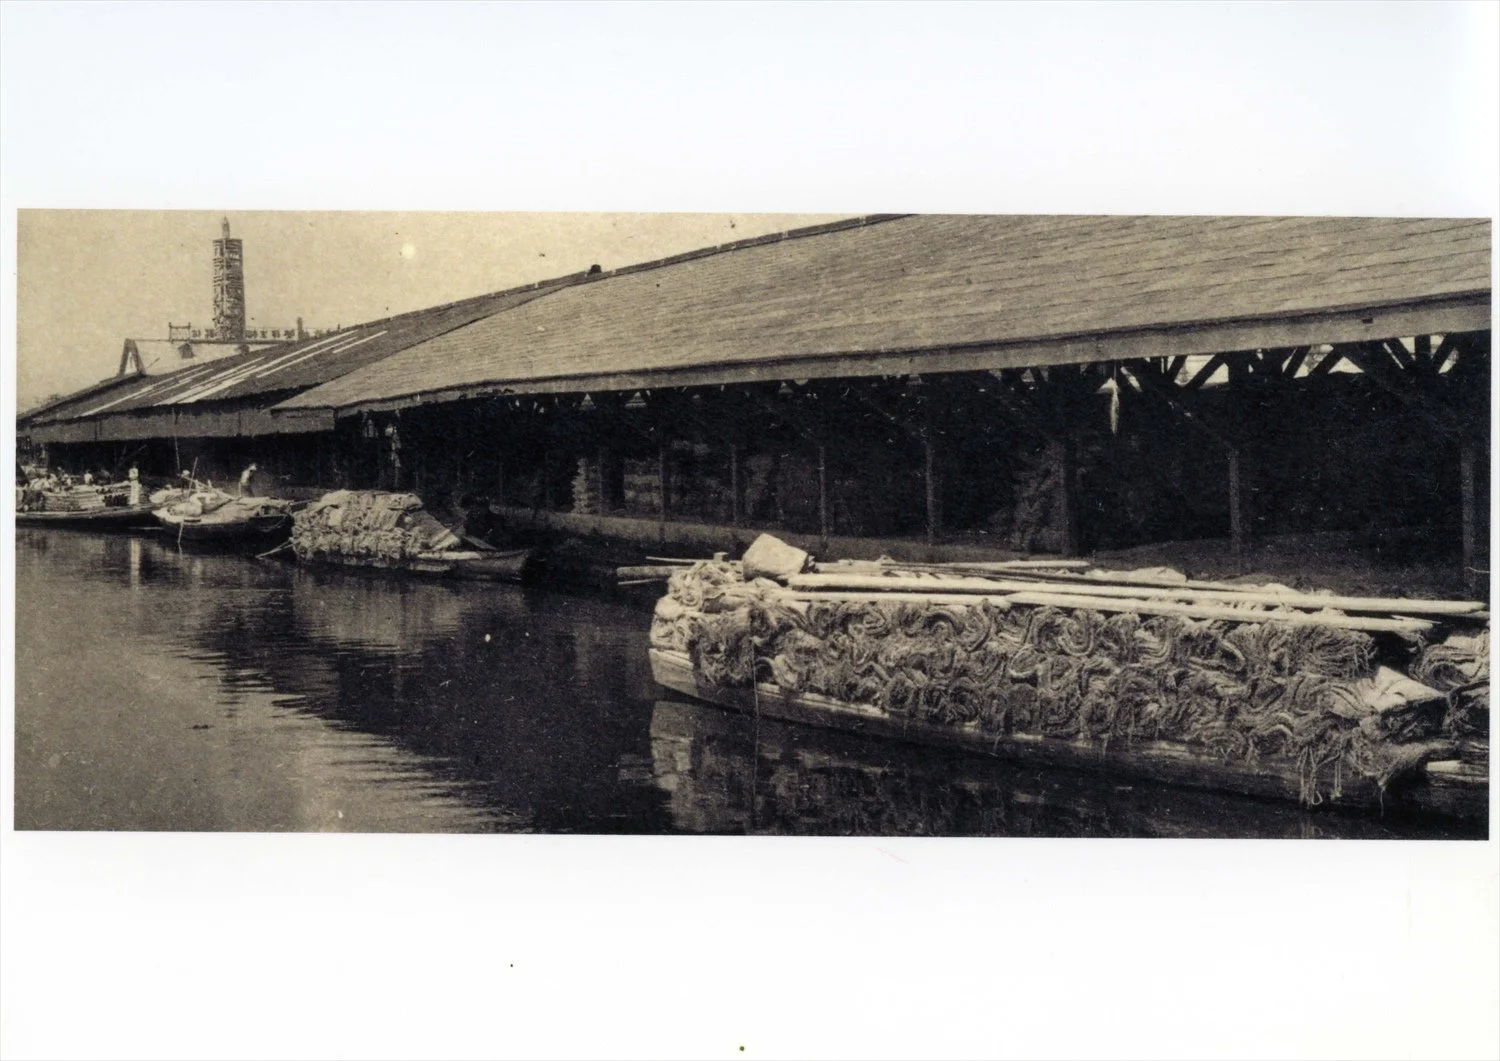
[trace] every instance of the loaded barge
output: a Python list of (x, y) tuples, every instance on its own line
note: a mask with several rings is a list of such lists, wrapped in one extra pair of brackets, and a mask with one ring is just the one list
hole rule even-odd
[(1488, 613), (1483, 602), (1342, 597), (1272, 585), (1193, 581), (1173, 571), (1103, 571), (1068, 561), (905, 566), (892, 561), (815, 563), (805, 554), (767, 536), (754, 543), (741, 561), (701, 561), (675, 571), (655, 609), (650, 638), (650, 666), (659, 685), (696, 699), (766, 717), (1058, 766), (1314, 805), (1403, 808), (1474, 820), (1488, 816)]
[(522, 582), (533, 572), (533, 554), (531, 549), (499, 549), (481, 539), (452, 530), (427, 511), (421, 499), (410, 493), (342, 490), (330, 492), (292, 516), (290, 546), (299, 562), (449, 577), (473, 581)]

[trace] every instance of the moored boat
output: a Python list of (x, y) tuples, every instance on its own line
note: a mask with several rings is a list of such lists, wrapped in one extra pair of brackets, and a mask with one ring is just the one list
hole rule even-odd
[(158, 509), (154, 513), (155, 520), (181, 541), (210, 542), (226, 542), (264, 539), (289, 530), (293, 503), (287, 500), (262, 497), (234, 497), (220, 493), (196, 493), (185, 499)]
[(15, 517), (18, 526), (43, 526), (72, 529), (112, 530), (150, 527), (156, 525), (152, 508), (148, 505), (135, 506), (113, 506), (81, 511), (26, 510), (16, 512)]
[(652, 619), (650, 661), (658, 684), (695, 699), (782, 720), (1174, 784), (1318, 804), (1386, 807), (1396, 804), (1468, 819), (1488, 814), (1488, 614), (1481, 602), (1374, 599), (1299, 593), (1285, 587), (1195, 582), (1169, 572), (1132, 573), (996, 564), (957, 570), (883, 563), (816, 564), (777, 542), (740, 562), (704, 561), (674, 573)]
[(17, 487), (17, 526), (47, 526), (77, 529), (121, 529), (154, 525), (150, 505), (130, 503), (133, 495), (138, 496), (138, 489), (133, 492), (130, 483), (103, 485), (63, 485), (50, 478)]
[(291, 546), (299, 562), (403, 572), (480, 581), (523, 582), (534, 568), (532, 549), (501, 550), (453, 531), (426, 510), (420, 498), (408, 493), (342, 490), (331, 492), (294, 515), (291, 524)]

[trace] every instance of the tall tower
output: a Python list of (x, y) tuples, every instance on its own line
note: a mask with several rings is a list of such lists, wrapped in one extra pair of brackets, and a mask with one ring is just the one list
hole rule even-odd
[(246, 315), (242, 240), (230, 238), (230, 225), (225, 217), (222, 221), (222, 238), (214, 241), (214, 294), (213, 317), (216, 338), (239, 340), (245, 337)]

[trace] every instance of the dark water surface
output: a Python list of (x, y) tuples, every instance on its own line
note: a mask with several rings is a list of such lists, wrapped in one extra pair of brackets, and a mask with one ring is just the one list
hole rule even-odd
[(1339, 813), (1052, 771), (774, 723), (671, 698), (652, 682), (647, 655), (648, 610), (617, 601), (480, 584), (454, 584), (357, 572), (323, 572), (235, 555), (181, 553), (164, 538), (17, 528), (16, 828), (25, 829), (232, 830), (1086, 836), (1453, 837), (1482, 834), (1461, 826)]

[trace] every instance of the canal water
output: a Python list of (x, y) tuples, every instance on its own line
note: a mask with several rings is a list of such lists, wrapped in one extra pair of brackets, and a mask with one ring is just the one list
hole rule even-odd
[(15, 820), (18, 829), (83, 830), (640, 833), (718, 834), (1447, 838), (1483, 834), (1457, 825), (1341, 813), (1016, 766), (983, 757), (915, 748), (767, 721), (677, 699), (652, 683), (647, 656), (648, 604), (484, 584), (456, 584), (354, 571), (320, 571), (241, 555), (185, 552), (157, 534), (111, 535), (17, 528)]

